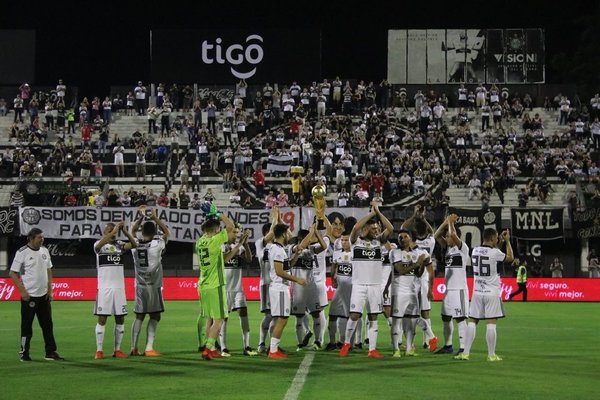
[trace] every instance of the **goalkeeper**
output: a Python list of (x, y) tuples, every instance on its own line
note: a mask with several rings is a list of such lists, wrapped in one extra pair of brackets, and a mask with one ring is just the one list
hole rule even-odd
[[(203, 359), (208, 360), (221, 357), (221, 353), (216, 350), (216, 343), (223, 321), (228, 315), (228, 308), (226, 299), (224, 261), (222, 250), (222, 246), (229, 241), (229, 237), (233, 235), (235, 227), (234, 223), (225, 215), (218, 212), (217, 207), (211, 204), (207, 212), (205, 221), (202, 226), (203, 235), (197, 241), (195, 247), (200, 270), (200, 276), (198, 285), (201, 311), (198, 320), (199, 343), (204, 346), (202, 353)], [(221, 229), (221, 222), (224, 223), (226, 229)], [(204, 327), (207, 327), (204, 335)], [(204, 345), (205, 336), (207, 341)]]

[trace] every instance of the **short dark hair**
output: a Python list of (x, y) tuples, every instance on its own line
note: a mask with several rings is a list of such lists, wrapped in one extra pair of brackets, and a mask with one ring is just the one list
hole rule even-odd
[(143, 224), (142, 229), (142, 234), (145, 236), (155, 236), (157, 232), (156, 224), (151, 221), (147, 221)]
[(356, 224), (357, 223), (357, 219), (355, 217), (351, 216), (348, 217), (344, 219), (344, 234), (348, 235), (352, 232), (353, 228)]
[(309, 233), (309, 231), (305, 229), (301, 229), (298, 231), (297, 238), (298, 242), (302, 241)]
[(289, 228), (289, 226), (285, 224), (281, 223), (277, 223), (279, 224), (276, 224), (273, 230), (274, 231), (274, 235), (277, 239), (277, 237), (281, 237), (286, 233)]
[(41, 229), (37, 228), (33, 228), (28, 232), (27, 236), (27, 240), (29, 241), (33, 240), (36, 236), (43, 233), (43, 232)]
[(492, 228), (486, 228), (483, 233), (483, 239), (484, 241), (488, 241), (492, 239), (494, 235), (497, 235), (497, 233), (496, 229)]
[(220, 226), (220, 220), (215, 218), (209, 218), (205, 220), (205, 221), (202, 225), (202, 231), (205, 232), (210, 231)]
[(262, 232), (263, 236), (266, 236), (268, 233), (271, 227), (271, 223), (264, 223), (262, 227)]
[(426, 234), (427, 232), (427, 226), (424, 220), (420, 218), (418, 220), (417, 218), (414, 224), (414, 229), (419, 236), (422, 236)]
[(334, 211), (329, 214), (327, 218), (331, 222), (329, 223), (333, 223), (336, 219), (339, 219), (343, 224), (345, 221), (345, 217), (340, 212)]
[(398, 233), (398, 237), (401, 233), (405, 233), (408, 234), (411, 239), (414, 240), (416, 239), (416, 234), (414, 230), (402, 229), (400, 229)]

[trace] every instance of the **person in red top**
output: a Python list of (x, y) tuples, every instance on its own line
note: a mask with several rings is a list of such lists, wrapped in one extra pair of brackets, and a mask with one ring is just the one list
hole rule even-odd
[(383, 192), (384, 182), (385, 184), (385, 178), (382, 174), (380, 170), (372, 177), (371, 181), (373, 189), (375, 193), (380, 194)]
[(364, 191), (369, 192), (370, 188), (370, 182), (369, 180), (364, 178), (365, 177), (359, 177), (358, 180), (358, 185), (359, 185), (361, 190)]
[(293, 138), (295, 138), (299, 135), (300, 131), (301, 124), (299, 120), (297, 119), (295, 119), (291, 122), (290, 127), (290, 134), (291, 134)]
[(160, 196), (158, 198), (157, 202), (160, 207), (169, 207), (169, 199), (166, 193), (167, 192), (162, 192)]
[(254, 182), (257, 192), (257, 198), (261, 198), (264, 196), (265, 176), (261, 166), (258, 166), (256, 170), (253, 174)]
[(266, 208), (271, 209), (277, 203), (277, 199), (272, 189), (267, 197), (266, 195), (265, 202)]
[(74, 192), (69, 192), (65, 197), (63, 201), (63, 204), (64, 206), (73, 207), (77, 205), (77, 197), (72, 193)]
[(283, 188), (280, 188), (279, 193), (277, 197), (277, 205), (280, 207), (288, 207), (289, 205), (289, 201), (288, 196), (285, 192)]
[(93, 125), (86, 123), (82, 128), (82, 148), (86, 148), (85, 147), (90, 145), (92, 137), (93, 131)]

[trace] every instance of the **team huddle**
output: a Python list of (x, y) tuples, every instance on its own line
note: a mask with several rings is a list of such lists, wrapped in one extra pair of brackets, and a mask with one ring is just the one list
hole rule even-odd
[[(351, 350), (368, 346), (368, 358), (384, 358), (377, 348), (379, 315), (383, 314), (389, 326), (392, 357), (415, 356), (417, 326), (423, 330), (423, 348), (439, 354), (453, 354), (456, 360), (468, 360), (479, 320), (487, 321), (486, 337), (489, 361), (501, 361), (496, 352), (496, 320), (505, 317), (500, 292), (499, 265), (514, 260), (508, 230), (499, 235), (493, 228), (484, 230), (482, 245), (470, 250), (457, 234), (455, 225), (459, 217), (453, 213), (434, 231), (420, 206), (416, 206), (414, 215), (406, 220), (394, 237), (394, 227), (379, 209), (377, 203), (372, 203), (370, 212), (358, 220), (335, 212), (326, 217), (322, 210), (308, 229), (300, 229), (294, 238), (277, 207), (273, 207), (270, 224), (265, 224), (255, 246), (260, 269), (260, 309), (263, 314), (256, 351), (250, 344), (250, 328), (246, 298), (242, 283), (242, 264), (251, 262), (253, 255), (249, 243), (250, 232), (211, 206), (202, 227), (202, 235), (194, 244), (201, 276), (198, 283), (200, 310), (197, 322), (199, 351), (205, 360), (232, 356), (227, 345), (228, 314), (237, 310), (242, 332), (243, 355), (252, 357), (265, 352), (270, 359), (285, 359), (289, 353), (279, 345), (290, 315), (294, 316), (298, 351), (308, 348), (315, 350), (339, 351), (339, 357), (346, 357)], [(113, 358), (129, 357), (121, 348), (127, 311), (123, 259), (125, 253), (131, 249), (135, 271), (135, 320), (132, 326), (130, 356), (161, 356), (154, 348), (157, 327), (164, 309), (162, 256), (170, 235), (169, 229), (155, 211), (142, 206), (130, 232), (123, 222), (106, 225), (103, 237), (93, 244), (97, 259), (98, 287), (94, 313), (98, 318), (96, 329), (96, 359), (104, 358), (104, 337), (108, 316), (115, 316)], [(432, 258), (436, 243), (442, 247), (446, 289), (442, 305), (442, 315), (444, 344), (440, 346), (432, 328), (430, 316), (434, 277)], [(27, 272), (24, 253), (37, 242), (38, 249), (44, 241), (40, 239), (19, 250), (11, 268), (16, 283), (21, 273), (26, 284)], [(23, 329), (21, 358), (29, 358), (30, 326)], [(141, 351), (138, 345), (143, 322), (148, 314), (146, 349)], [(336, 291), (329, 305), (327, 296), (326, 277), (328, 268)], [(473, 268), (474, 281), (471, 302), (467, 285), (467, 265), (470, 261)], [(47, 359), (58, 359), (55, 344), (48, 334)], [(455, 354), (453, 342), (454, 321), (458, 326), (459, 346)], [(127, 238), (127, 242), (116, 239), (120, 232)], [(18, 289), (28, 297), (22, 284)], [(506, 255), (498, 248), (506, 245)], [(326, 327), (329, 341), (325, 344)], [(363, 339), (363, 323), (367, 334)]]

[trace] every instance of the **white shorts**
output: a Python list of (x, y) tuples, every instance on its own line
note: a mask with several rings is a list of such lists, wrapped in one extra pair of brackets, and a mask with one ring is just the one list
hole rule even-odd
[(419, 302), (419, 306), (421, 311), (430, 311), (431, 309), (431, 303), (427, 295), (428, 295), (429, 289), (429, 280), (428, 278), (426, 279), (420, 279), (420, 287)]
[(274, 287), (270, 286), (269, 289), (269, 295), (271, 302), (271, 315), (274, 317), (289, 317), (290, 315), (291, 301), (289, 287), (282, 286), (278, 286)]
[(479, 320), (504, 318), (505, 316), (502, 302), (499, 296), (481, 295), (474, 292), (469, 309), (469, 317), (475, 319)]
[(405, 316), (416, 317), (420, 317), (420, 311), (418, 301), (418, 295), (415, 293), (403, 293), (396, 291), (392, 296), (392, 316), (395, 318), (402, 318)]
[(270, 310), (271, 306), (270, 307), (269, 294), (269, 286), (268, 284), (266, 285), (261, 285), (260, 290), (260, 294), (261, 312), (265, 313), (266, 312)]
[(319, 311), (322, 309), (319, 296), (319, 285), (312, 280), (307, 282), (306, 286), (302, 286), (295, 283), (292, 284), (292, 314), (297, 315), (304, 315), (307, 311), (311, 313)]
[(468, 292), (467, 288), (463, 290), (459, 289), (450, 289), (445, 292), (442, 304), (442, 310), (441, 315), (450, 317), (454, 318), (458, 318), (467, 317), (469, 313)]
[(352, 288), (350, 310), (350, 312), (362, 314), (364, 306), (366, 306), (368, 314), (378, 314), (382, 313), (382, 297), (381, 286), (380, 284), (374, 285), (353, 284)]
[(230, 312), (243, 308), (247, 307), (245, 292), (241, 291), (229, 291), (226, 293), (227, 299), (228, 309)]
[(135, 305), (134, 312), (140, 314), (151, 313), (164, 312), (164, 304), (161, 287), (143, 286), (136, 286)]
[(321, 310), (328, 306), (328, 300), (326, 283), (324, 282), (315, 282), (316, 286), (316, 298), (318, 299)]
[(103, 288), (97, 290), (97, 295), (94, 310), (94, 314), (104, 316), (114, 315), (116, 316), (127, 315), (127, 302), (124, 288)]
[(333, 297), (331, 303), (329, 311), (329, 315), (332, 316), (347, 318), (349, 317), (349, 313), (351, 301), (352, 289), (352, 277), (337, 277), (338, 286)]

